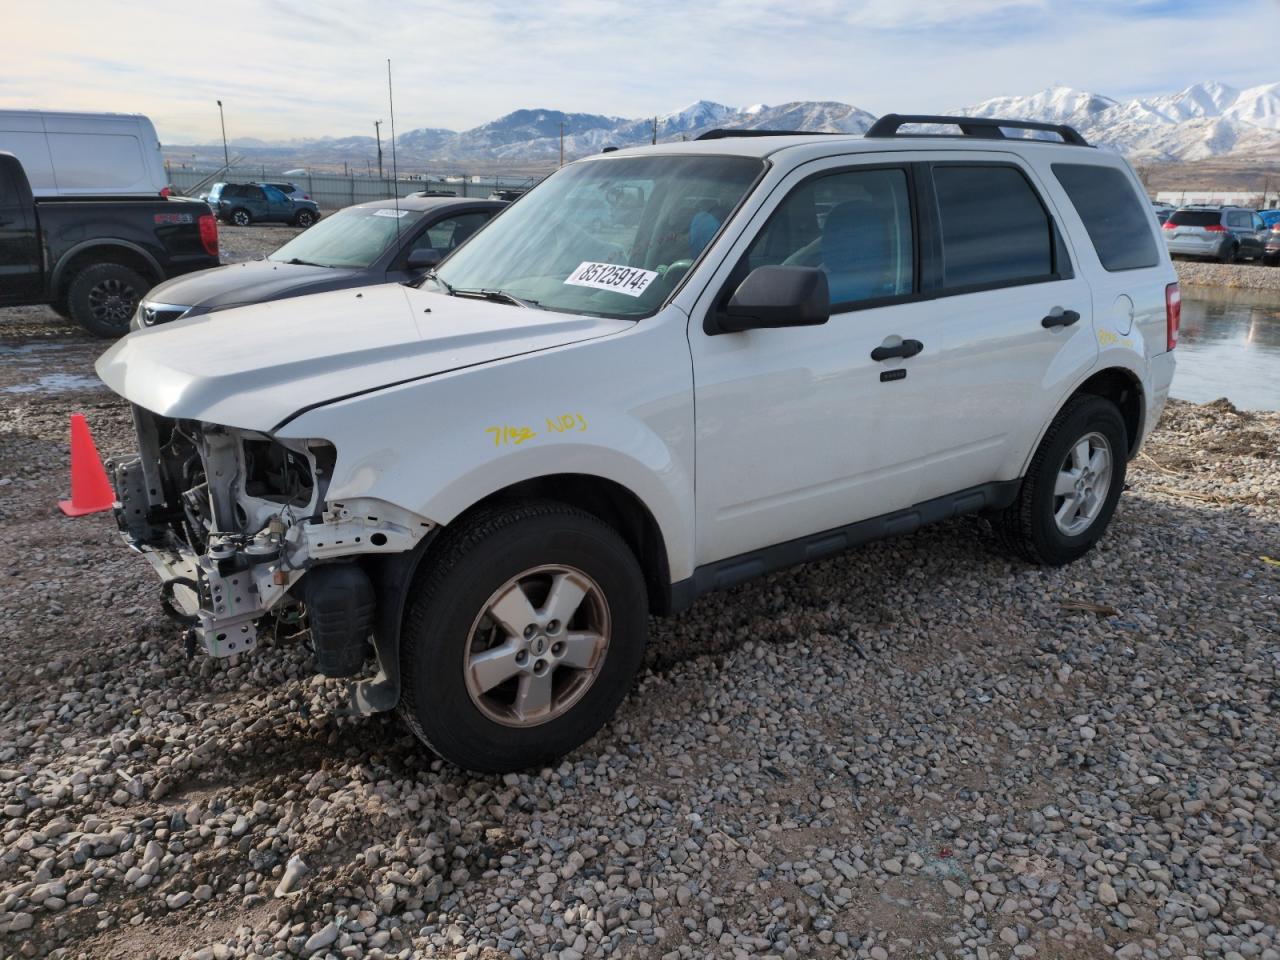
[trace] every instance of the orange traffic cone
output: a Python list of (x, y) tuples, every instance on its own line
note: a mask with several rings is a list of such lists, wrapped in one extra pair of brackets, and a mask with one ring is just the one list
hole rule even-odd
[(67, 516), (78, 516), (108, 510), (113, 507), (115, 497), (83, 414), (72, 414), (70, 423), (71, 431), (71, 500), (59, 500), (59, 507)]

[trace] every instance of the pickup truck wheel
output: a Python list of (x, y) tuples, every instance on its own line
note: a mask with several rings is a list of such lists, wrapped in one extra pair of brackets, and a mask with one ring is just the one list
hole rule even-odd
[(312, 212), (308, 210), (302, 210), (296, 216), (293, 224), (304, 229), (311, 226), (315, 222), (316, 218)]
[(1008, 550), (1033, 563), (1062, 566), (1086, 553), (1104, 534), (1124, 486), (1128, 444), (1126, 428), (1119, 409), (1109, 400), (1084, 394), (1071, 400), (1054, 420), (1034, 455), (1015, 502), (998, 516), (994, 527)]
[(237, 226), (245, 227), (251, 225), (252, 221), (252, 216), (247, 209), (239, 208), (230, 213), (230, 222)]
[(526, 501), (477, 513), (443, 535), (413, 582), (401, 635), (401, 715), (412, 732), (445, 760), (477, 772), (506, 772), (545, 765), (588, 740), (617, 711), (640, 664), (647, 630), (645, 581), (633, 552), (611, 527), (588, 513), (554, 502)]
[(100, 263), (87, 267), (76, 274), (69, 286), (67, 301), (71, 317), (89, 332), (100, 338), (117, 338), (128, 332), (131, 319), (143, 295), (152, 285), (133, 269), (116, 263)]

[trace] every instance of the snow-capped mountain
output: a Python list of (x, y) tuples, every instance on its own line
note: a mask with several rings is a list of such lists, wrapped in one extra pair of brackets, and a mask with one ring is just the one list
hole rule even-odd
[(956, 111), (975, 116), (1033, 119), (1072, 125), (1094, 144), (1130, 155), (1136, 159), (1193, 160), (1229, 154), (1252, 154), (1280, 148), (1280, 84), (1261, 85), (1241, 91), (1218, 82), (1205, 82), (1170, 95), (1122, 101), (1064, 87), (1052, 88), (1029, 96), (996, 98)]
[[(1055, 87), (1026, 96), (1003, 96), (945, 112), (962, 115), (1039, 120), (1073, 125), (1092, 143), (1144, 160), (1192, 160), (1229, 154), (1247, 156), (1280, 150), (1280, 82), (1240, 90), (1218, 82), (1204, 82), (1176, 93), (1124, 101), (1066, 87)], [(427, 127), (402, 133), (396, 140), (401, 164), (478, 161), (542, 162), (559, 158), (563, 129), (565, 157), (574, 158), (606, 149), (651, 142), (655, 133), (655, 117), (630, 118), (542, 109), (522, 109), (464, 132)], [(862, 133), (874, 122), (875, 115), (850, 104), (834, 101), (800, 101), (775, 105), (757, 104), (741, 109), (700, 99), (679, 110), (656, 116), (656, 133), (659, 143), (688, 139), (715, 128), (801, 130)], [(357, 136), (271, 144), (237, 140), (237, 150), (255, 159), (286, 160), (292, 163), (350, 162), (363, 166), (374, 149), (373, 137)], [(200, 147), (173, 147), (175, 154), (189, 154)]]

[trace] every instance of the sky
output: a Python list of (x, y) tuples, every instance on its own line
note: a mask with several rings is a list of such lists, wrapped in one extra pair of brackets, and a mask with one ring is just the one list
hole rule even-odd
[(0, 107), (136, 112), (149, 115), (167, 143), (211, 143), (220, 140), (217, 98), (224, 102), (228, 137), (271, 140), (373, 134), (373, 120), (388, 120), (386, 59), (393, 64), (397, 132), (423, 127), (469, 128), (524, 107), (638, 117), (671, 112), (701, 98), (739, 107), (799, 100), (837, 100), (879, 112), (941, 112), (995, 96), (1029, 94), (1050, 86), (1070, 86), (1120, 99), (1176, 91), (1204, 79), (1240, 87), (1280, 81), (1275, 55), (1280, 0), (864, 0), (465, 0), (222, 0), (218, 4), (114, 0), (0, 0), (7, 52), (0, 76)]

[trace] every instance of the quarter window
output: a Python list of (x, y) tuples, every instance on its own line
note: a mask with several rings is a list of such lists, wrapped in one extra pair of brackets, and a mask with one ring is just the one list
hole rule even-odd
[(1121, 170), (1110, 167), (1082, 164), (1053, 164), (1052, 169), (1082, 221), (1103, 267), (1111, 272), (1157, 266), (1159, 259), (1156, 245), (1144, 204), (1139, 198), (1128, 176)]
[(974, 166), (947, 164), (932, 168), (941, 228), (945, 287), (954, 288), (1000, 285), (1051, 279), (1054, 275), (1053, 229), (1041, 201), (1023, 174), (1017, 168), (996, 165)]
[(899, 168), (838, 172), (804, 182), (793, 190), (774, 213), (747, 253), (749, 269), (765, 265), (788, 265), (818, 267), (826, 273), (833, 307), (911, 293), (913, 288), (913, 240), (907, 172)]

